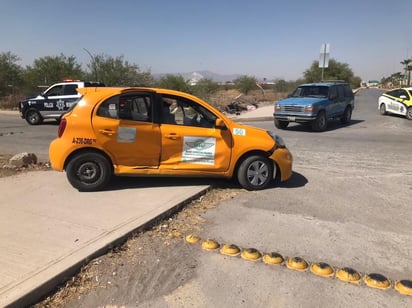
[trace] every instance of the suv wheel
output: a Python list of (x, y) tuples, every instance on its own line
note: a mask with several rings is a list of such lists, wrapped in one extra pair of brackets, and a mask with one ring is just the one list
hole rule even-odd
[(250, 156), (243, 160), (238, 169), (237, 173), (237, 177), (238, 181), (242, 187), (248, 190), (260, 190), (266, 188), (272, 179), (273, 177), (273, 163), (267, 158), (263, 156), (259, 155)]
[(343, 115), (340, 120), (342, 124), (346, 124), (350, 122), (351, 121), (352, 109), (350, 106), (347, 106), (345, 110)]
[(380, 107), (379, 111), (380, 109), (380, 113), (381, 115), (385, 115), (387, 114), (386, 109), (386, 107), (384, 103), (383, 102), (380, 106)]
[(410, 107), (407, 109), (406, 116), (406, 117), (408, 120), (412, 120), (412, 107)]
[(78, 154), (71, 158), (66, 168), (66, 174), (68, 179), (72, 186), (76, 188), (80, 191), (94, 191), (99, 190), (106, 186), (110, 180), (113, 172), (111, 164), (105, 156), (99, 153), (91, 152), (86, 152)]
[(35, 110), (31, 109), (27, 111), (25, 117), (26, 121), (31, 125), (37, 125), (42, 123), (43, 121), (43, 120), (39, 112)]
[(318, 131), (318, 132), (326, 130), (327, 124), (327, 120), (326, 115), (324, 111), (320, 111), (317, 116), (315, 120), (312, 121), (312, 128), (314, 131)]
[(275, 119), (274, 122), (276, 128), (281, 129), (286, 129), (289, 123), (288, 121), (284, 121)]

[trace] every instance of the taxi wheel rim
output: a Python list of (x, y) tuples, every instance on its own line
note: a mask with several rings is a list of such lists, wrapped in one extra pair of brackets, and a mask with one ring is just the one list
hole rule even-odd
[(384, 104), (381, 104), (380, 108), (380, 112), (383, 116), (386, 112), (386, 109)]
[(265, 163), (261, 161), (254, 161), (254, 162), (250, 164), (247, 170), (247, 176), (248, 180), (251, 184), (255, 186), (259, 186), (266, 182), (269, 175), (269, 169), (266, 163)]
[(77, 169), (77, 175), (80, 181), (88, 183), (92, 183), (99, 179), (100, 177), (101, 171), (99, 166), (96, 162), (88, 161), (89, 162), (84, 162), (79, 165)]
[(406, 115), (407, 119), (412, 120), (412, 107), (408, 108)]

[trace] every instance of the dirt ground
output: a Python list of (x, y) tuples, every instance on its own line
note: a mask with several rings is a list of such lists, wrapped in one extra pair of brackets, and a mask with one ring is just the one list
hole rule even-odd
[(15, 175), (21, 173), (33, 171), (37, 171), (41, 170), (43, 171), (47, 170), (51, 170), (50, 165), (46, 163), (41, 162), (37, 164), (29, 165), (17, 168), (9, 166), (9, 159), (13, 156), (9, 155), (4, 155), (0, 154), (0, 177), (5, 177)]
[[(227, 188), (227, 181), (212, 189), (198, 199), (193, 201), (172, 217), (157, 224), (145, 231), (133, 234), (125, 243), (112, 249), (104, 255), (92, 260), (81, 268), (80, 272), (64, 284), (58, 287), (53, 294), (33, 306), (34, 308), (49, 307), (122, 307), (114, 305), (120, 299), (137, 305), (144, 302), (169, 293), (189, 278), (196, 267), (196, 260), (192, 257), (189, 246), (185, 242), (184, 237), (189, 234), (199, 234), (205, 221), (200, 215), (209, 209), (217, 206), (219, 202), (229, 199), (242, 192), (240, 188)], [(0, 155), (0, 177), (12, 176), (24, 172), (34, 172), (38, 170), (50, 170), (49, 165), (42, 163), (19, 168), (11, 168), (7, 167), (11, 155)], [(168, 266), (158, 266), (163, 262)], [(180, 261), (184, 258), (185, 262)]]

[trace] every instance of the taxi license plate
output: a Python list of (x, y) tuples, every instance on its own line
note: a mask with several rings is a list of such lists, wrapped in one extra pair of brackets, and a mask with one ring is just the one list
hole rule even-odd
[(290, 121), (295, 121), (295, 117), (293, 116), (289, 116), (286, 118)]

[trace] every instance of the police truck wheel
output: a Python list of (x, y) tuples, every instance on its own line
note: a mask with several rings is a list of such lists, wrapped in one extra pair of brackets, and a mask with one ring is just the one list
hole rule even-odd
[(242, 161), (238, 169), (237, 174), (237, 178), (240, 185), (244, 188), (248, 190), (260, 190), (266, 188), (269, 184), (273, 178), (273, 163), (267, 158), (263, 156), (258, 155), (254, 155), (249, 157)]
[(315, 120), (312, 121), (312, 128), (314, 131), (318, 131), (318, 132), (326, 130), (327, 124), (327, 120), (326, 115), (324, 111), (320, 111), (317, 116)]
[(380, 114), (382, 115), (386, 115), (387, 114), (385, 105), (383, 102), (380, 106)]
[(28, 110), (26, 113), (25, 118), (27, 122), (31, 125), (36, 125), (41, 124), (43, 120), (39, 112), (35, 110)]
[(284, 121), (275, 119), (274, 122), (276, 128), (281, 129), (286, 129), (289, 123), (288, 121)]
[(407, 109), (406, 116), (406, 117), (408, 120), (412, 120), (412, 107), (410, 107)]
[(106, 157), (99, 153), (88, 152), (84, 153), (78, 154), (71, 159), (67, 165), (66, 172), (67, 177), (72, 186), (81, 191), (95, 191), (100, 190), (106, 186), (110, 180), (113, 173), (111, 164)]

